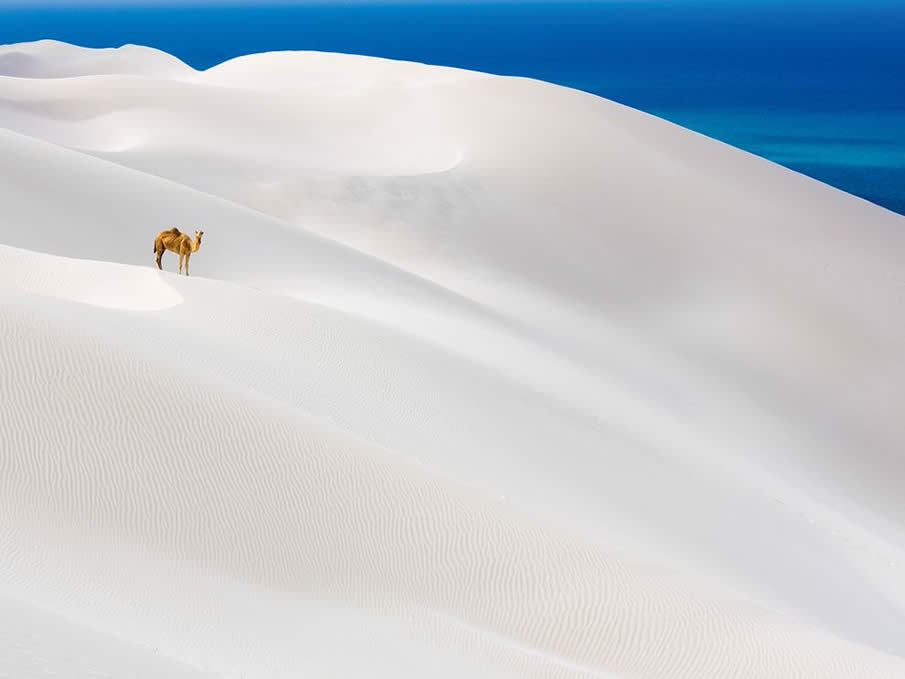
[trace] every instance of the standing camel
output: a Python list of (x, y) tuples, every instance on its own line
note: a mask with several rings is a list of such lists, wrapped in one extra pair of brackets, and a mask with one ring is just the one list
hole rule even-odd
[(189, 275), (189, 257), (200, 248), (203, 232), (196, 229), (194, 240), (174, 227), (160, 232), (154, 240), (154, 251), (156, 255), (157, 268), (162, 269), (161, 260), (165, 251), (169, 250), (179, 255), (179, 273), (182, 273), (183, 261), (185, 265), (185, 276)]

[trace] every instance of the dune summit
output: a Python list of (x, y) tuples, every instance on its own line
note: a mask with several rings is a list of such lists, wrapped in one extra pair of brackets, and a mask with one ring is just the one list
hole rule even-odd
[[(136, 46), (100, 51), (46, 41), (0, 48), (0, 675), (18, 677), (425, 677), (875, 679), (905, 677), (905, 426), (899, 413), (905, 396), (905, 218), (738, 150), (598, 97), (535, 81), (346, 55), (303, 53), (253, 54), (199, 73), (161, 52)], [(189, 278), (177, 277), (175, 254), (158, 271), (150, 246), (156, 234), (173, 227), (206, 233)]]

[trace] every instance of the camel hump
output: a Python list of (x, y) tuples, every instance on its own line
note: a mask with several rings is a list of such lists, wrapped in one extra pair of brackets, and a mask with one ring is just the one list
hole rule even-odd
[(169, 233), (173, 234), (174, 235), (180, 235), (181, 233), (178, 228), (174, 227), (170, 229)]

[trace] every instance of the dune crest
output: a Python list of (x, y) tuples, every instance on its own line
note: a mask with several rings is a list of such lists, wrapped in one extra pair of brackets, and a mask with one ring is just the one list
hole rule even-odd
[[(905, 510), (901, 502), (905, 430), (896, 415), (905, 383), (904, 218), (740, 151), (598, 97), (534, 81), (353, 56), (305, 52), (250, 55), (198, 73), (168, 55), (139, 46), (96, 51), (44, 40), (0, 50), (0, 541), (0, 673), (30, 679), (48, 675), (183, 677), (432, 677), (880, 679), (905, 676)], [(151, 240), (170, 226), (206, 233), (189, 279), (157, 270)]]
[(135, 267), (43, 255), (33, 252), (0, 245), (0, 288), (26, 294), (38, 295), (106, 308), (137, 311), (159, 311), (182, 303), (182, 296), (161, 277), (150, 271)]
[(24, 78), (53, 79), (112, 74), (144, 76), (155, 75), (170, 77), (187, 74), (193, 70), (174, 56), (153, 48), (129, 44), (116, 48), (94, 49), (81, 47), (54, 40), (42, 40), (34, 42), (11, 45), (0, 45), (0, 76)]

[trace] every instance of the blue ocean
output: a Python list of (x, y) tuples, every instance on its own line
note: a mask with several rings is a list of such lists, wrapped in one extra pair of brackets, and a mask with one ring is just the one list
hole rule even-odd
[(499, 3), (375, 2), (190, 7), (151, 5), (124, 9), (106, 6), (0, 7), (0, 43), (52, 38), (87, 46), (150, 45), (165, 50), (200, 70), (241, 54), (279, 49), (310, 49), (373, 55), (463, 67), (487, 72), (534, 77), (582, 89), (639, 108), (765, 157), (905, 215), (905, 2), (884, 0), (637, 0), (631, 1)]

